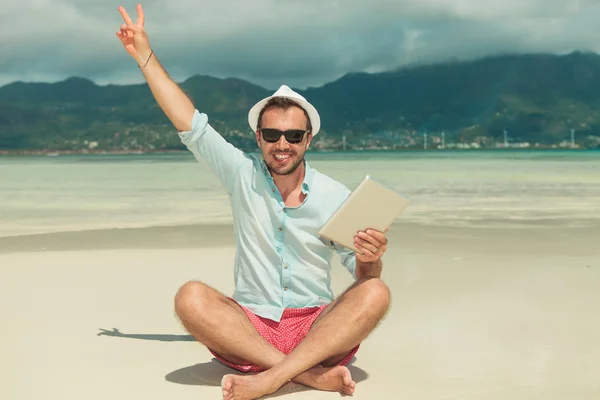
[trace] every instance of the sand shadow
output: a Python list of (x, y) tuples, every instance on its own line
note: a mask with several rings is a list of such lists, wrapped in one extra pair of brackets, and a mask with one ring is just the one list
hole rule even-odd
[[(241, 375), (244, 374), (223, 364), (214, 357), (211, 361), (182, 368), (168, 374), (164, 377), (168, 382), (185, 385), (212, 386), (219, 387), (223, 376), (227, 374), (237, 374)], [(156, 334), (128, 334), (120, 332), (117, 328), (111, 330), (101, 329), (97, 336), (104, 336), (133, 339), (166, 342), (186, 342), (197, 341), (194, 337), (190, 335)], [(281, 387), (277, 392), (263, 398), (272, 398), (293, 393), (315, 390), (302, 385), (291, 382)], [(348, 365), (353, 378), (357, 384), (369, 378), (367, 372), (353, 365), (356, 359), (354, 357)]]
[(115, 337), (136, 339), (143, 340), (158, 341), (167, 342), (192, 342), (197, 340), (193, 336), (189, 335), (158, 334), (126, 334), (121, 332), (115, 328), (111, 331), (99, 328), (101, 332), (96, 335), (99, 336), (106, 336)]
[[(209, 362), (197, 364), (179, 369), (170, 373), (165, 376), (166, 380), (173, 383), (185, 385), (214, 386), (220, 386), (223, 376), (227, 374), (247, 375), (231, 368), (219, 362), (214, 358)], [(315, 390), (302, 385), (291, 382), (281, 387), (278, 391), (270, 395), (263, 397), (264, 399), (277, 397), (294, 393)], [(353, 378), (357, 384), (369, 378), (367, 372), (353, 365), (355, 357), (348, 366)]]

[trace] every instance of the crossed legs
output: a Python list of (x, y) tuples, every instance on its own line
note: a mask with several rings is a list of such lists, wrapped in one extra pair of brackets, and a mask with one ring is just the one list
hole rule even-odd
[(175, 310), (184, 326), (197, 340), (229, 361), (238, 364), (255, 364), (267, 370), (255, 376), (226, 375), (222, 383), (224, 399), (254, 399), (273, 392), (290, 380), (321, 390), (339, 391), (346, 394), (353, 394), (355, 385), (348, 369), (337, 364), (372, 331), (385, 314), (390, 304), (390, 294), (386, 285), (378, 278), (366, 278), (356, 282), (321, 313), (302, 342), (287, 356), (261, 337), (238, 305), (217, 291), (200, 282), (189, 282), (180, 289), (175, 299)]

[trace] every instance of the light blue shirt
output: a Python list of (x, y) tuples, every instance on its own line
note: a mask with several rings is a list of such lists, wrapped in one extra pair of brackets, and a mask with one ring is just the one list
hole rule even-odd
[(286, 206), (262, 157), (241, 151), (229, 143), (209, 125), (207, 116), (195, 110), (191, 131), (179, 132), (181, 140), (199, 161), (204, 160), (220, 180), (228, 192), (232, 209), (236, 247), (234, 266), (234, 299), (258, 315), (278, 322), (285, 308), (301, 308), (329, 304), (334, 298), (331, 287), (331, 260), (335, 250), (340, 255), (341, 262), (356, 280), (356, 261), (354, 252), (319, 236), (317, 232), (351, 192), (342, 184), (312, 168), (306, 163), (302, 190), (306, 195), (304, 203), (297, 207)]

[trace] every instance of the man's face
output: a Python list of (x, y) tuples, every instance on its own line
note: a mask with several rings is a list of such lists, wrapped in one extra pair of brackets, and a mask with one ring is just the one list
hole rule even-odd
[[(306, 151), (312, 138), (312, 134), (305, 134), (301, 142), (297, 144), (290, 144), (283, 135), (279, 139), (276, 143), (269, 143), (264, 140), (260, 132), (256, 132), (256, 139), (267, 165), (272, 173), (280, 175), (285, 175), (290, 174), (295, 171), (302, 162)], [(267, 128), (278, 129), (282, 131), (293, 129), (296, 130), (306, 130), (307, 126), (306, 117), (303, 110), (297, 107), (291, 107), (286, 110), (275, 108), (269, 108), (263, 114), (261, 128)]]

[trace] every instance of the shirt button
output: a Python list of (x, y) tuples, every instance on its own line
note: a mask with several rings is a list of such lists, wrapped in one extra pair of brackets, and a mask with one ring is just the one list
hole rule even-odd
[(272, 192), (275, 192), (275, 188), (272, 188)]
[(288, 269), (288, 265), (284, 265), (284, 269)]
[(283, 288), (285, 289), (283, 290), (288, 291), (288, 287), (287, 286)]
[(283, 212), (286, 213), (287, 213), (287, 208), (283, 208)]
[(282, 230), (281, 226), (279, 229), (278, 227), (278, 231), (281, 232)]

